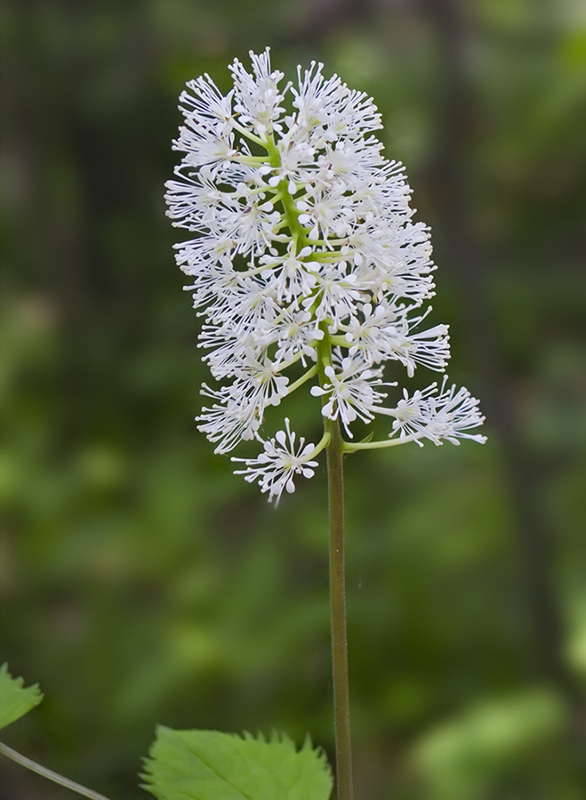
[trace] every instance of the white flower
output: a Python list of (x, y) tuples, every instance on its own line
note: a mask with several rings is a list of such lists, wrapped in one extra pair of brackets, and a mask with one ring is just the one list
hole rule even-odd
[[(386, 408), (383, 376), (387, 364), (402, 365), (410, 379), (418, 366), (443, 372), (449, 359), (447, 326), (438, 323), (424, 330), (422, 305), (434, 292), (429, 229), (413, 219), (409, 187), (401, 164), (384, 158), (381, 143), (371, 134), (381, 127), (381, 118), (371, 98), (346, 86), (338, 76), (324, 77), (321, 63), (298, 69), (296, 82), (283, 84), (283, 73), (272, 69), (268, 51), (251, 55), (252, 73), (236, 60), (230, 68), (234, 87), (224, 96), (207, 74), (190, 82), (180, 99), (184, 121), (173, 147), (184, 155), (165, 194), (172, 225), (190, 231), (191, 238), (175, 247), (177, 264), (189, 277), (194, 306), (204, 319), (199, 338), (204, 360), (220, 387), (202, 389), (212, 402), (196, 420), (218, 452), (229, 452), (244, 440), (258, 439), (266, 409), (304, 386), (321, 399), (326, 428), (339, 420), (347, 437), (344, 446), (348, 453), (365, 445), (351, 443), (353, 422), (371, 422), (377, 413), (393, 417), (393, 439), (369, 447), (428, 438), (436, 443), (470, 438), (481, 443), (485, 437), (467, 432), (483, 422), (476, 400), (464, 389), (431, 387), (405, 395), (395, 408)], [(275, 498), (291, 486), (293, 474), (313, 475), (308, 460), (327, 446), (327, 435), (315, 449), (296, 450), (287, 420), (286, 431), (265, 442), (259, 459), (246, 459), (246, 480), (259, 480), (262, 489)]]
[(211, 408), (202, 408), (202, 414), (196, 418), (199, 430), (206, 434), (209, 440), (213, 443), (218, 442), (214, 452), (219, 453), (227, 453), (244, 440), (249, 440), (253, 438), (260, 425), (258, 409), (252, 399), (246, 397), (245, 392), (246, 387), (241, 384), (233, 384), (216, 391), (203, 384), (201, 393), (219, 401), (213, 404)]
[(321, 147), (341, 137), (351, 138), (362, 138), (366, 134), (382, 127), (380, 116), (372, 100), (366, 94), (349, 90), (337, 75), (329, 79), (325, 79), (322, 73), (323, 65), (312, 62), (309, 70), (304, 71), (298, 66), (298, 87), (290, 87), (294, 96), (293, 105), (298, 111), (296, 122), (314, 147)]
[(268, 50), (258, 56), (250, 52), (254, 75), (247, 73), (242, 64), (236, 59), (230, 69), (233, 75), (235, 90), (235, 110), (239, 116), (239, 122), (244, 125), (250, 124), (257, 135), (263, 136), (272, 132), (274, 128), (279, 129), (278, 121), (284, 109), (280, 104), (284, 99), (278, 87), (279, 82), (284, 78), (283, 73), (277, 71), (271, 72), (271, 68)]
[(375, 363), (391, 359), (398, 360), (406, 367), (408, 376), (412, 378), (417, 364), (422, 364), (431, 369), (442, 372), (449, 360), (449, 347), (448, 326), (438, 325), (430, 329), (414, 333), (412, 329), (417, 327), (431, 309), (422, 315), (409, 320), (410, 307), (380, 303), (373, 312), (371, 304), (366, 304), (361, 308), (363, 318), (352, 318), (347, 326), (345, 336), (350, 346), (349, 352), (351, 357), (360, 352), (365, 360)]
[(260, 262), (266, 266), (266, 271), (261, 272), (261, 278), (270, 282), (276, 293), (276, 298), (279, 303), (289, 303), (297, 298), (310, 296), (318, 281), (315, 271), (320, 265), (302, 260), (311, 253), (311, 248), (304, 248), (298, 255), (291, 249), (284, 255), (269, 255), (259, 258)]
[(337, 373), (333, 366), (329, 365), (324, 370), (326, 381), (323, 387), (315, 386), (311, 388), (311, 394), (315, 396), (329, 396), (328, 401), (322, 406), (322, 415), (334, 420), (339, 417), (348, 436), (352, 438), (349, 425), (358, 418), (366, 422), (371, 421), (374, 417), (376, 406), (382, 402), (387, 395), (378, 391), (374, 387), (382, 384), (381, 376), (382, 370), (366, 368), (363, 362), (348, 357), (341, 360), (340, 369)]
[(258, 481), (262, 492), (269, 492), (269, 500), (276, 498), (277, 506), (284, 489), (290, 494), (295, 491), (294, 476), (300, 474), (307, 478), (312, 477), (319, 462), (311, 460), (316, 448), (312, 443), (305, 444), (305, 440), (302, 436), (295, 447), (296, 433), (291, 431), (289, 419), (285, 418), (285, 431), (278, 431), (274, 439), (264, 441), (258, 437), (263, 444), (263, 451), (257, 458), (249, 459), (231, 457), (233, 462), (243, 462), (247, 468), (243, 470), (235, 470), (235, 474), (242, 474), (248, 482)]
[(455, 384), (446, 390), (447, 375), (443, 381), (438, 393), (437, 383), (432, 384), (422, 391), (416, 390), (411, 397), (404, 389), (404, 395), (395, 408), (385, 409), (385, 413), (394, 417), (392, 436), (398, 433), (401, 439), (411, 438), (421, 445), (421, 438), (427, 438), (439, 446), (444, 439), (456, 445), (460, 445), (459, 438), (467, 438), (483, 444), (486, 440), (485, 436), (465, 432), (471, 428), (477, 427), (484, 422), (484, 418), (478, 410), (478, 402), (465, 387), (456, 391)]
[(478, 410), (478, 400), (472, 397), (469, 391), (463, 387), (457, 390), (454, 384), (446, 390), (447, 375), (443, 381), (439, 394), (435, 399), (433, 416), (429, 422), (426, 436), (439, 445), (442, 438), (456, 445), (460, 444), (459, 439), (463, 438), (470, 439), (479, 443), (486, 443), (486, 436), (464, 432), (482, 424), (485, 419)]

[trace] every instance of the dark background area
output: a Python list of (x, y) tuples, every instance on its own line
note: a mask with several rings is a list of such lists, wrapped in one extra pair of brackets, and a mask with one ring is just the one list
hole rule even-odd
[[(176, 234), (164, 217), (163, 186), (177, 158), (169, 146), (179, 123), (176, 99), (185, 81), (207, 71), (226, 89), (230, 61), (271, 44), (274, 65), (288, 72), (315, 59), (375, 99), (384, 116), (386, 155), (406, 163), (419, 218), (432, 225), (438, 290), (431, 319), (451, 324), (453, 358), (449, 375), (482, 399), (489, 443), (366, 452), (347, 460), (348, 608), (357, 798), (385, 800), (577, 800), (585, 796), (586, 550), (584, 542), (586, 482), (585, 354), (586, 16), (579, 0), (325, 0), (296, 2), (3, 0), (1, 33), (3, 82), (1, 373), (3, 441), (0, 459), (2, 654), (15, 674), (40, 683), (47, 697), (40, 707), (5, 732), (4, 741), (43, 763), (114, 798), (145, 798), (136, 778), (157, 724), (237, 731), (282, 728), (300, 742), (307, 731), (333, 755), (329, 646), (325, 467), (275, 511), (194, 428), (205, 371), (195, 347), (198, 322), (171, 253)], [(70, 795), (9, 764), (2, 764), (6, 800), (58, 800)], [(298, 406), (298, 429), (310, 437), (320, 428), (310, 406)]]

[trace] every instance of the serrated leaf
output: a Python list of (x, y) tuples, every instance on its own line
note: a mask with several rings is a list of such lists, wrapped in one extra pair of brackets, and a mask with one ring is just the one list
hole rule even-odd
[(262, 736), (255, 738), (248, 734), (241, 736), (214, 731), (196, 730), (179, 731), (159, 726), (156, 739), (146, 762), (145, 787), (160, 800), (329, 800), (332, 791), (333, 781), (330, 769), (321, 750), (313, 749), (309, 738), (298, 752), (294, 743), (284, 735), (273, 735), (269, 742)]
[(5, 662), (0, 669), (0, 730), (19, 718), (36, 706), (42, 701), (43, 696), (39, 689), (38, 684), (25, 688), (22, 677), (13, 678), (8, 671), (8, 666)]

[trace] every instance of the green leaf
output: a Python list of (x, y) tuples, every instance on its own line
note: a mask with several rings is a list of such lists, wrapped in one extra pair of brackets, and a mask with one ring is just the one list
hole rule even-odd
[(37, 684), (24, 689), (22, 678), (13, 678), (8, 671), (8, 666), (5, 662), (0, 669), (0, 730), (15, 721), (36, 706), (42, 701), (43, 697)]
[(274, 734), (269, 742), (262, 735), (257, 738), (213, 731), (197, 730), (179, 731), (159, 726), (156, 739), (146, 762), (146, 788), (161, 800), (329, 800), (333, 784), (331, 772), (321, 750), (314, 750), (308, 738), (300, 751), (296, 750), (295, 744), (284, 735)]

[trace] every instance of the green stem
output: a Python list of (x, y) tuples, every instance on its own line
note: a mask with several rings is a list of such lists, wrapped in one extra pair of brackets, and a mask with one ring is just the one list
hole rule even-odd
[(400, 438), (391, 439), (380, 441), (376, 441), (353, 443), (345, 441), (343, 443), (343, 453), (350, 453), (362, 450), (378, 449), (396, 446), (410, 442), (417, 441), (423, 437), (423, 433), (419, 433)]
[(339, 421), (325, 419), (325, 430), (330, 432), (331, 438), (326, 450), (327, 462), (330, 529), (329, 564), (330, 568), (330, 599), (335, 735), (337, 791), (337, 800), (352, 800), (353, 794), (351, 741), (349, 706), (349, 688), (345, 585), (343, 477), (343, 441), (341, 435)]
[(351, 348), (355, 343), (354, 341), (350, 341), (342, 335), (331, 335), (330, 338), (332, 344), (340, 347)]
[(259, 137), (254, 134), (247, 128), (239, 123), (233, 118), (231, 121), (232, 126), (236, 129), (245, 137), (268, 150), (266, 140)]
[(0, 742), (0, 752), (17, 763), (42, 776), (74, 792), (91, 800), (109, 800), (104, 796), (62, 776), (57, 773), (42, 766)]
[(310, 460), (314, 459), (321, 452), (325, 449), (331, 440), (331, 436), (329, 432), (325, 432), (322, 438), (318, 444), (317, 444), (312, 452), (309, 457)]
[[(353, 790), (351, 740), (349, 705), (349, 679), (345, 587), (344, 522), (343, 462), (345, 443), (341, 434), (339, 419), (334, 420), (324, 417), (324, 431), (331, 436), (326, 449), (327, 462), (330, 537), (329, 542), (330, 605), (335, 736), (337, 800), (353, 800)], [(320, 382), (322, 386), (329, 383), (324, 369), (331, 364), (331, 343), (326, 322), (320, 324), (325, 336), (317, 345)]]
[(348, 261), (348, 255), (342, 255), (337, 249), (336, 251), (320, 252), (315, 252), (311, 254), (310, 260), (314, 261), (325, 262), (331, 262), (333, 263), (341, 261)]
[(302, 376), (296, 381), (288, 386), (288, 394), (291, 394), (308, 380), (318, 373), (318, 366), (314, 365)]

